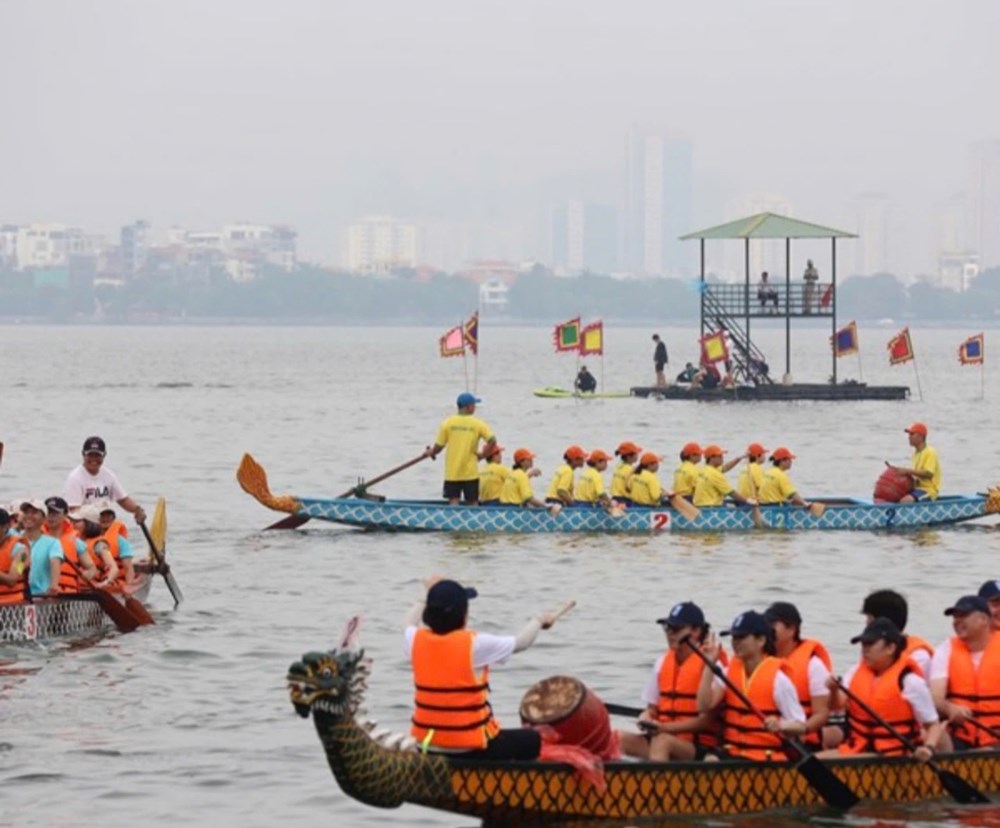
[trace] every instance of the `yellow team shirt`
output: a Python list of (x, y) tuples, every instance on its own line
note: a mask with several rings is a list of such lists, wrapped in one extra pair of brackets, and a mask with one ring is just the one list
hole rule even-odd
[(766, 504), (786, 503), (796, 494), (796, 489), (785, 472), (776, 466), (767, 470), (763, 475), (764, 481), (759, 494), (759, 502)]
[(613, 472), (610, 493), (612, 497), (621, 498), (629, 498), (631, 479), (634, 473), (634, 467), (629, 463), (621, 463)]
[(577, 481), (574, 493), (574, 499), (581, 502), (592, 503), (598, 502), (602, 496), (606, 496), (602, 474), (594, 467), (588, 466), (582, 471), (580, 479)]
[(700, 468), (690, 461), (684, 460), (675, 471), (674, 478), (674, 493), (683, 496), (693, 496), (696, 489), (700, 473)]
[(511, 472), (510, 468), (499, 463), (492, 462), (485, 465), (479, 473), (479, 498), (480, 502), (495, 501), (499, 499), (505, 481), (509, 476)]
[(929, 479), (922, 479), (915, 481), (915, 488), (925, 491), (931, 500), (936, 500), (940, 492), (941, 472), (938, 456), (935, 449), (925, 444), (921, 450), (913, 452), (912, 467), (918, 471), (930, 471), (934, 475)]
[(662, 486), (655, 473), (645, 468), (631, 476), (631, 484), (630, 495), (633, 502), (638, 505), (657, 506), (661, 505), (662, 491)]
[[(759, 498), (763, 485), (764, 479), (764, 473), (759, 463), (749, 463), (748, 466), (741, 471), (738, 478), (737, 492), (745, 498), (751, 498), (755, 499)], [(753, 486), (751, 489), (749, 475), (752, 475)]]
[(718, 467), (707, 465), (702, 468), (700, 477), (695, 490), (693, 502), (697, 506), (722, 506), (727, 496), (735, 490)]
[(465, 414), (455, 414), (443, 421), (435, 441), (437, 445), (445, 446), (445, 481), (460, 481), (475, 480), (479, 478), (478, 457), (479, 440), (488, 441), (494, 438), (494, 434), (486, 423), (473, 415)]
[(499, 499), (501, 504), (522, 505), (535, 496), (527, 473), (522, 468), (514, 468), (507, 476), (503, 483)]
[(564, 490), (572, 495), (574, 488), (574, 469), (567, 463), (557, 468), (551, 481), (546, 496), (547, 499), (560, 500), (559, 490)]

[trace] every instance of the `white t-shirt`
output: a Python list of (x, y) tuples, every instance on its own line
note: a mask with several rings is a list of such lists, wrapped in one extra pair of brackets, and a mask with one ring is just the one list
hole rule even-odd
[[(918, 722), (925, 724), (931, 724), (940, 720), (927, 683), (924, 679), (912, 672), (908, 672), (904, 678), (902, 684), (902, 694), (913, 710), (914, 716)], [(841, 683), (850, 690), (850, 684), (859, 665), (854, 665), (846, 673)]]
[(63, 497), (71, 508), (90, 503), (106, 500), (117, 503), (128, 496), (121, 485), (115, 473), (108, 467), (102, 466), (96, 475), (91, 475), (81, 464), (70, 473), (65, 482)]
[[(778, 671), (775, 676), (773, 691), (774, 701), (782, 719), (802, 722), (806, 721), (806, 716), (799, 700), (796, 688), (792, 680), (783, 672)], [(725, 688), (725, 683), (720, 676), (714, 675), (712, 684), (713, 688)]]
[(831, 674), (825, 663), (818, 656), (814, 655), (810, 659), (807, 666), (809, 694), (811, 698), (816, 698), (829, 696), (830, 692), (825, 683)]
[[(952, 646), (951, 638), (949, 638), (937, 647), (931, 662), (929, 676), (929, 680), (938, 679), (947, 679), (949, 675), (949, 669)], [(982, 661), (985, 650), (981, 650), (980, 652), (970, 653), (974, 668), (978, 671)]]
[(925, 681), (929, 682), (930, 676), (930, 672), (932, 661), (932, 655), (924, 648), (922, 647), (911, 652), (909, 656), (920, 668), (923, 674)]
[[(504, 663), (514, 652), (516, 636), (501, 636), (478, 632), (474, 636), (473, 657), (473, 670), (480, 670), (487, 666), (499, 665)], [(414, 638), (418, 627), (414, 625), (406, 626), (404, 633), (405, 644), (404, 651), (407, 659), (411, 660)]]

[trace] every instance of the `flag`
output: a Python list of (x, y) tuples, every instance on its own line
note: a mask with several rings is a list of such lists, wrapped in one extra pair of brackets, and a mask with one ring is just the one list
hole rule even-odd
[(458, 325), (446, 332), (440, 339), (440, 353), (441, 357), (450, 357), (464, 355), (465, 349), (465, 339), (462, 325)]
[(553, 335), (553, 339), (555, 350), (559, 352), (572, 351), (578, 351), (580, 346), (580, 316), (557, 325), (556, 324)]
[(832, 340), (835, 355), (839, 357), (858, 352), (859, 350), (859, 342), (856, 322), (852, 321), (848, 325), (837, 331)]
[(478, 355), (478, 329), (479, 313), (477, 309), (470, 317), (464, 326), (464, 341), (474, 355)]
[(834, 286), (832, 282), (827, 287), (821, 297), (820, 303), (820, 307), (825, 308), (830, 306), (832, 302), (834, 293)]
[(581, 332), (579, 353), (584, 356), (592, 354), (603, 354), (603, 324), (601, 320), (587, 325)]
[(913, 360), (915, 356), (908, 327), (903, 329), (895, 336), (890, 341), (887, 346), (889, 353), (889, 360), (891, 365), (903, 363)]
[(724, 331), (719, 331), (702, 337), (699, 341), (701, 348), (702, 363), (713, 363), (727, 360), (729, 357)]
[(959, 362), (963, 365), (984, 363), (984, 333), (979, 334), (968, 338), (960, 345), (958, 351)]

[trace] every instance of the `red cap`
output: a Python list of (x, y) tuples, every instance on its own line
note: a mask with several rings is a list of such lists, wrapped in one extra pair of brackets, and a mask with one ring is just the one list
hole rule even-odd
[(587, 453), (579, 445), (570, 445), (564, 453), (564, 458), (569, 459), (581, 459), (585, 460), (587, 457)]
[(928, 428), (923, 422), (915, 422), (908, 428), (903, 430), (909, 434), (918, 434), (926, 438), (928, 434)]
[(704, 456), (706, 459), (713, 456), (717, 456), (722, 457), (725, 453), (726, 450), (717, 445), (713, 444), (706, 447), (703, 452)]
[(505, 450), (505, 449), (502, 445), (494, 443), (493, 445), (487, 448), (483, 455), (483, 459), (488, 459), (493, 456), (496, 455)]
[(651, 452), (647, 452), (641, 455), (640, 462), (640, 466), (648, 466), (659, 462), (663, 459), (661, 457)]
[(533, 459), (535, 456), (528, 448), (518, 448), (514, 453), (513, 458), (516, 464), (528, 459)]
[(615, 453), (620, 456), (632, 454), (638, 454), (642, 451), (641, 447), (630, 441), (626, 441), (619, 444)]
[(780, 447), (771, 454), (771, 459), (781, 461), (795, 459), (795, 455), (793, 455), (787, 447)]
[(608, 460), (612, 459), (611, 456), (606, 453), (600, 449), (596, 449), (590, 453), (589, 457), (589, 461), (594, 463), (598, 462), (602, 460)]
[(700, 446), (697, 442), (690, 442), (685, 444), (681, 451), (681, 456), (688, 457), (696, 455), (702, 455), (702, 450)]
[(751, 456), (765, 456), (768, 450), (759, 443), (751, 443), (747, 449), (747, 454)]

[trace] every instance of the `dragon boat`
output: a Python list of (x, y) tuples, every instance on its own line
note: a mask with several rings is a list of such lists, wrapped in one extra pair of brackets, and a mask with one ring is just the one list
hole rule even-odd
[[(738, 814), (823, 805), (819, 795), (793, 763), (714, 762), (654, 762), (610, 761), (603, 764), (604, 786), (588, 783), (569, 765), (540, 761), (487, 762), (419, 752), (411, 737), (378, 729), (372, 721), (358, 721), (371, 663), (347, 636), (341, 646), (329, 652), (310, 652), (290, 667), (287, 676), (292, 705), (303, 718), (311, 715), (334, 777), (346, 795), (373, 807), (394, 808), (409, 803), (482, 819), (486, 824), (533, 825), (566, 822)], [(826, 759), (823, 764), (861, 800), (901, 803), (945, 797), (940, 778), (928, 766), (910, 758)], [(936, 756), (939, 767), (986, 793), (1000, 792), (1000, 751), (977, 753), (947, 754)]]
[[(115, 627), (114, 623), (94, 593), (83, 592), (76, 594), (34, 599), (30, 602), (0, 605), (0, 643), (20, 644), (58, 638), (81, 638), (99, 635)], [(135, 589), (130, 593), (132, 597), (145, 604), (154, 577), (160, 570), (160, 565), (148, 559), (136, 559), (137, 579)], [(150, 526), (150, 535), (158, 550), (165, 550), (166, 522), (165, 502), (160, 498)], [(111, 592), (116, 601), (125, 604), (121, 595)]]
[(932, 501), (909, 503), (880, 503), (856, 498), (812, 498), (813, 503), (823, 503), (822, 515), (791, 505), (766, 505), (755, 509), (735, 506), (701, 507), (697, 518), (685, 518), (672, 508), (629, 507), (621, 515), (612, 515), (602, 509), (585, 506), (566, 507), (555, 516), (546, 510), (507, 506), (452, 506), (440, 500), (394, 500), (368, 495), (360, 485), (356, 491), (364, 497), (317, 498), (294, 495), (273, 495), (269, 490), (265, 470), (249, 455), (244, 456), (236, 477), (243, 488), (265, 506), (294, 515), (298, 523), (319, 519), (372, 530), (513, 533), (594, 532), (606, 533), (632, 533), (749, 531), (758, 528), (800, 530), (914, 530), (955, 524), (1000, 513), (1000, 486), (982, 494), (944, 496)]

